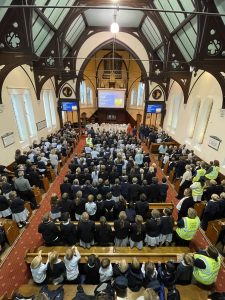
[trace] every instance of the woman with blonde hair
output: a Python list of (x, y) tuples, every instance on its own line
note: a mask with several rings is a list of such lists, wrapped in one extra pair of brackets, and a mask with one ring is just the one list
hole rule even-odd
[(116, 247), (126, 247), (128, 243), (128, 239), (130, 230), (130, 225), (129, 221), (126, 220), (127, 218), (125, 211), (121, 211), (119, 214), (119, 216), (118, 220), (115, 220), (114, 223), (115, 234), (115, 238), (114, 242)]
[(136, 300), (158, 300), (160, 299), (156, 292), (155, 293), (154, 289), (150, 288), (148, 288), (144, 291), (143, 296), (138, 297)]
[(68, 283), (80, 284), (80, 277), (79, 272), (78, 263), (81, 257), (81, 256), (77, 248), (78, 247), (73, 246), (72, 248), (67, 249), (66, 253), (65, 254), (64, 261), (66, 269), (66, 276)]
[(56, 285), (62, 283), (64, 280), (66, 270), (64, 262), (60, 259), (59, 258), (59, 254), (55, 251), (53, 251), (49, 253), (49, 262), (47, 268), (47, 273), (48, 283)]
[(145, 227), (143, 223), (143, 217), (140, 215), (136, 215), (135, 219), (135, 223), (131, 224), (130, 232), (131, 230), (130, 237), (130, 247), (133, 248), (135, 247), (139, 249), (140, 251), (143, 247), (143, 243), (145, 236)]
[(37, 284), (43, 284), (47, 281), (46, 280), (47, 275), (46, 275), (48, 263), (49, 263), (49, 256), (48, 254), (48, 258), (45, 264), (42, 261), (42, 251), (39, 251), (38, 255), (35, 257), (34, 258), (31, 263), (30, 268), (32, 275), (33, 281)]
[(113, 269), (113, 276), (114, 278), (120, 276), (124, 276), (126, 277), (128, 273), (129, 267), (129, 265), (125, 259), (121, 259), (119, 263), (114, 264)]

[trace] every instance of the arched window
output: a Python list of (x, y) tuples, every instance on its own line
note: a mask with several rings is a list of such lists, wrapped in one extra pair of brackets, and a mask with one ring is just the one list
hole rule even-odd
[(92, 105), (93, 103), (93, 94), (92, 87), (91, 89), (88, 85), (87, 90), (87, 105)]
[(173, 102), (172, 116), (171, 125), (172, 130), (175, 130), (177, 126), (178, 121), (179, 113), (182, 97), (181, 95), (178, 95), (174, 97)]
[(212, 110), (213, 104), (213, 100), (210, 98), (209, 98), (204, 102), (203, 100), (201, 107), (199, 116), (198, 121), (196, 127), (195, 140), (198, 144), (202, 144), (205, 136), (205, 134), (210, 116)]
[(47, 126), (48, 129), (51, 130), (56, 126), (56, 120), (55, 109), (53, 97), (51, 91), (52, 90), (43, 90), (43, 101), (45, 114)]
[(187, 135), (187, 137), (191, 139), (193, 137), (195, 130), (198, 119), (199, 112), (201, 104), (201, 100), (200, 97), (197, 97), (197, 99), (195, 99), (194, 104), (192, 106), (190, 116), (188, 120)]
[(32, 138), (37, 136), (37, 129), (35, 121), (35, 119), (34, 115), (31, 101), (30, 94), (28, 90), (25, 90), (23, 94), (24, 105), (26, 117), (28, 125), (30, 135)]
[(82, 104), (86, 104), (87, 94), (86, 85), (85, 81), (82, 81), (80, 84), (80, 103)]
[(137, 104), (137, 106), (142, 106), (144, 101), (145, 91), (145, 84), (141, 82), (140, 81), (138, 88)]
[(37, 136), (37, 130), (34, 115), (31, 101), (30, 94), (28, 90), (20, 89), (8, 89), (12, 102), (13, 109), (17, 126), (20, 139), (21, 143), (25, 146), (29, 143), (29, 137), (33, 138)]
[(196, 100), (195, 98), (194, 104), (192, 106), (190, 115), (188, 120), (187, 135), (188, 138), (192, 138), (193, 137), (197, 122), (200, 109), (201, 101), (199, 97)]
[(137, 104), (137, 93), (136, 89), (132, 89), (131, 93), (130, 104), (132, 106), (136, 106)]

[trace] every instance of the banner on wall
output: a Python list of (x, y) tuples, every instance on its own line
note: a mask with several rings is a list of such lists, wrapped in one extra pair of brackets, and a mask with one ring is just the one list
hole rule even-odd
[(212, 148), (217, 151), (218, 151), (220, 144), (222, 140), (219, 138), (215, 136), (210, 136), (209, 139), (208, 146)]

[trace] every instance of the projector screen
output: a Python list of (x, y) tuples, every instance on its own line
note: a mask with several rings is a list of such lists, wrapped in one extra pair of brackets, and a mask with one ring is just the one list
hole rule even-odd
[(75, 102), (62, 102), (62, 111), (77, 111), (77, 103)]
[(124, 89), (98, 89), (98, 107), (101, 108), (124, 108), (125, 102), (125, 94), (126, 90)]
[(147, 113), (161, 113), (162, 111), (162, 105), (160, 104), (150, 104), (148, 105), (147, 106)]

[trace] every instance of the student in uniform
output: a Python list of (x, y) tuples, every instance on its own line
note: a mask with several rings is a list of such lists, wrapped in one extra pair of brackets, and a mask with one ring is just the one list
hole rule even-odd
[(70, 213), (66, 212), (62, 214), (62, 223), (60, 223), (60, 229), (62, 242), (64, 245), (68, 245), (70, 246), (74, 245), (77, 241), (77, 234), (76, 225), (70, 222), (70, 219), (69, 214)]
[(89, 249), (93, 244), (94, 246), (94, 239), (95, 227), (95, 223), (91, 220), (89, 220), (89, 216), (87, 212), (84, 212), (82, 215), (80, 220), (79, 221), (77, 229), (80, 242), (80, 246), (84, 248), (88, 248)]
[(48, 254), (48, 258), (46, 263), (44, 264), (42, 261), (42, 251), (40, 250), (38, 254), (32, 261), (30, 267), (31, 272), (33, 281), (37, 284), (42, 284), (46, 283), (46, 279), (47, 275), (46, 275), (48, 263), (49, 263), (49, 255), (50, 253)]
[(169, 208), (165, 208), (163, 211), (163, 215), (161, 218), (160, 238), (160, 245), (162, 246), (164, 243), (167, 247), (172, 241), (173, 233), (173, 223), (172, 212)]
[(56, 251), (52, 251), (49, 255), (49, 262), (47, 268), (47, 273), (48, 283), (56, 285), (62, 283), (63, 283), (65, 275), (66, 270), (64, 262), (60, 259), (59, 260), (59, 255)]
[(145, 241), (147, 245), (147, 246), (154, 247), (159, 245), (160, 241), (161, 223), (161, 215), (159, 211), (155, 209), (153, 209), (151, 213), (151, 215), (152, 217), (146, 221), (145, 225), (146, 229), (146, 234)]
[(99, 284), (100, 278), (99, 270), (100, 268), (100, 262), (98, 258), (95, 254), (88, 255), (87, 262), (84, 267), (84, 271), (85, 277), (84, 284), (88, 284), (95, 285)]
[(109, 246), (113, 241), (113, 234), (111, 226), (107, 223), (106, 218), (103, 216), (101, 216), (100, 219), (100, 224), (98, 225), (96, 225), (95, 239), (97, 242), (99, 246)]
[(143, 217), (139, 215), (138, 214), (135, 218), (135, 223), (131, 224), (130, 227), (130, 247), (132, 248), (137, 247), (140, 251), (143, 247), (143, 243), (145, 236), (145, 227), (143, 223)]
[(121, 211), (119, 215), (119, 219), (114, 221), (115, 237), (115, 246), (118, 247), (126, 247), (128, 243), (128, 239), (130, 230), (130, 225), (129, 221), (125, 220), (127, 219), (126, 213), (123, 211)]
[(100, 264), (99, 275), (100, 273), (100, 282), (106, 282), (110, 281), (113, 275), (113, 270), (112, 265), (109, 259), (107, 258), (103, 258)]
[(66, 275), (67, 283), (79, 284), (80, 282), (80, 276), (79, 272), (78, 263), (81, 257), (81, 256), (77, 248), (78, 247), (73, 246), (72, 248), (67, 249), (64, 259), (64, 261), (66, 269)]

